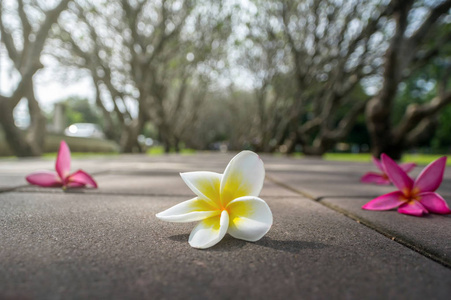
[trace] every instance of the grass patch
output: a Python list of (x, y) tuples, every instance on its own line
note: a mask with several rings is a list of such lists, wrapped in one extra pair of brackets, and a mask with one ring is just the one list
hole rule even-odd
[(337, 161), (344, 161), (363, 162), (370, 162), (372, 157), (371, 154), (367, 153), (326, 153), (323, 157), (324, 160)]
[[(93, 157), (95, 158), (101, 156), (118, 156), (119, 154), (120, 153), (110, 152), (71, 152), (71, 158), (86, 158)], [(44, 153), (41, 157), (45, 159), (56, 159), (57, 155), (57, 152), (51, 152), (49, 153)]]
[[(370, 162), (372, 155), (368, 153), (360, 153), (356, 154), (352, 153), (327, 153), (322, 157), (326, 160), (335, 161), (364, 162)], [(443, 156), (438, 154), (404, 154), (401, 161), (404, 162), (413, 162), (419, 165), (426, 165), (435, 160)], [(448, 159), (447, 161), (447, 165), (451, 165), (451, 155), (447, 155)]]
[(188, 148), (184, 148), (186, 149), (182, 149), (180, 152), (181, 155), (192, 155), (196, 153), (196, 150)]
[[(163, 155), (165, 154), (164, 147), (162, 146), (153, 146), (147, 150), (146, 154), (150, 156), (158, 156)], [(184, 148), (180, 150), (179, 154), (184, 155), (192, 155), (196, 153), (196, 150), (195, 150), (188, 148)], [(171, 149), (170, 153), (176, 153), (175, 149)]]
[(426, 165), (435, 160), (443, 156), (447, 156), (447, 166), (451, 165), (451, 155), (428, 154), (427, 154), (404, 154), (402, 158), (402, 162), (413, 162), (419, 165)]
[(147, 150), (146, 154), (150, 156), (156, 156), (163, 155), (164, 153), (164, 148), (161, 146), (153, 146)]

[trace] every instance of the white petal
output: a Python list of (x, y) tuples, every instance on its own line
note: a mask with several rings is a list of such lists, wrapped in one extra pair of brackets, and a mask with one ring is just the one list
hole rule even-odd
[(224, 237), (227, 232), (229, 221), (229, 216), (226, 210), (223, 210), (220, 216), (211, 217), (200, 222), (192, 231), (189, 237), (189, 243), (192, 247), (201, 249), (205, 249), (210, 247), (218, 243)]
[(217, 173), (213, 172), (199, 171), (201, 172), (192, 172), (180, 173), (181, 177), (190, 189), (200, 198), (210, 202), (213, 205), (219, 207), (219, 200), (220, 198), (219, 193), (220, 185), (222, 174)]
[(196, 197), (190, 200), (185, 201), (174, 206), (160, 213), (156, 214), (156, 217), (164, 221), (173, 222), (188, 222), (197, 221), (212, 217), (220, 214), (220, 210), (217, 210), (208, 203)]
[(228, 204), (227, 209), (230, 215), (230, 219), (228, 231), (229, 234), (238, 239), (254, 242), (260, 239), (268, 232), (272, 225), (273, 221), (272, 213), (269, 207), (265, 201), (257, 197), (242, 197), (234, 200)]
[(226, 168), (221, 181), (221, 201), (224, 207), (231, 201), (237, 198), (245, 196), (258, 196), (263, 186), (265, 175), (264, 165), (261, 159), (256, 153), (249, 151), (242, 151), (231, 160)]

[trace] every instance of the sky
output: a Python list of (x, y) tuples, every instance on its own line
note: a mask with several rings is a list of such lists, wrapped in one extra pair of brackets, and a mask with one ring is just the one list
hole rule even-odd
[[(57, 74), (47, 67), (37, 73), (34, 78), (35, 84), (35, 90), (36, 96), (43, 109), (47, 111), (50, 110), (54, 103), (74, 95), (88, 98), (93, 102), (94, 92), (89, 78), (83, 77), (77, 79), (68, 81), (57, 78)], [(6, 50), (0, 47), (0, 92), (4, 95), (10, 94), (17, 82), (17, 74), (11, 74), (10, 69), (11, 63), (7, 57)]]
[[(48, 66), (52, 64), (42, 56), (41, 61), (47, 67), (42, 70), (38, 71), (34, 78), (34, 82), (35, 94), (43, 110), (47, 112), (51, 111), (55, 102), (62, 100), (71, 96), (75, 96), (84, 97), (94, 101), (94, 90), (88, 78), (78, 78), (63, 82)], [(16, 71), (12, 72), (12, 63), (9, 59), (6, 49), (0, 43), (0, 94), (7, 96), (11, 94), (20, 78)], [(22, 101), (15, 110), (15, 114), (24, 115), (23, 111), (26, 110), (26, 102)], [(15, 0), (0, 0), (3, 2), (5, 10), (15, 6)], [(40, 3), (42, 7), (53, 7), (56, 2), (52, 0), (47, 0)], [(12, 24), (18, 22), (14, 18), (10, 18), (10, 14), (4, 14), (5, 23)]]
[[(46, 67), (35, 74), (34, 81), (35, 95), (40, 104), (41, 108), (46, 112), (51, 112), (55, 103), (72, 96), (76, 96), (89, 99), (92, 102), (94, 102), (95, 92), (92, 86), (90, 79), (86, 77), (73, 78), (69, 81), (60, 79), (51, 68)], [(7, 56), (6, 49), (0, 46), (0, 93), (3, 95), (10, 95), (17, 83), (18, 78), (17, 74), (11, 72), (11, 63)], [(21, 122), (27, 123), (29, 118), (27, 111), (27, 106), (25, 101), (21, 101), (17, 106), (14, 113), (16, 118)]]
[[(42, 70), (38, 71), (33, 79), (36, 97), (40, 104), (42, 109), (46, 112), (52, 111), (54, 103), (65, 99), (72, 96), (77, 96), (83, 98), (88, 98), (93, 104), (95, 100), (95, 91), (89, 78), (72, 78), (69, 80), (64, 80), (51, 70), (57, 63), (41, 56), (41, 61), (46, 67)], [(10, 95), (18, 81), (19, 77), (17, 74), (11, 74), (10, 70), (13, 69), (5, 48), (0, 43), (0, 93), (3, 95)], [(239, 86), (250, 89), (252, 85), (249, 80), (250, 76), (243, 70), (238, 68), (230, 70), (234, 82)], [(256, 14), (256, 7), (248, 0), (232, 0), (227, 3), (232, 6), (238, 3), (242, 6), (248, 8), (249, 12), (240, 18), (246, 17), (249, 13)], [(26, 102), (22, 101), (15, 110), (21, 112), (19, 115), (26, 115)], [(15, 7), (15, 0), (0, 0), (5, 2), (5, 6)], [(48, 0), (41, 3), (49, 6), (55, 5), (55, 1)], [(12, 18), (7, 21), (13, 23), (17, 22), (16, 18)], [(239, 27), (235, 34), (241, 33), (245, 35)], [(226, 81), (221, 78), (220, 82), (224, 83)], [(5, 15), (5, 19), (11, 16)]]
[[(41, 61), (46, 67), (35, 75), (34, 80), (35, 93), (42, 109), (46, 112), (51, 112), (55, 102), (67, 99), (69, 97), (75, 96), (81, 98), (87, 98), (94, 104), (95, 92), (90, 79), (86, 77), (77, 77), (71, 76), (71, 80), (62, 80), (61, 73), (57, 73), (52, 70), (56, 63), (41, 57)], [(5, 50), (0, 43), (0, 93), (3, 95), (9, 95), (18, 81), (17, 74), (11, 74), (11, 63), (7, 57), (6, 48)], [(238, 67), (234, 67), (229, 70), (229, 78), (217, 77), (218, 82), (228, 85), (233, 82), (235, 86), (248, 90), (252, 89), (255, 83), (252, 79), (253, 75), (246, 69)], [(256, 7), (247, 0), (235, 0), (243, 7), (248, 9), (240, 17), (240, 24), (245, 24), (246, 18), (250, 18), (257, 12)], [(247, 31), (247, 27), (243, 25), (235, 28), (234, 32), (235, 38), (239, 40), (245, 38)], [(22, 117), (27, 117), (27, 111), (26, 102), (21, 102), (18, 106), (15, 112), (15, 116)], [(367, 82), (366, 87), (368, 94), (373, 94), (378, 90), (377, 82)], [(230, 51), (228, 59), (232, 62), (232, 65), (238, 66), (237, 59), (239, 52)], [(16, 0), (8, 0), (13, 3)]]

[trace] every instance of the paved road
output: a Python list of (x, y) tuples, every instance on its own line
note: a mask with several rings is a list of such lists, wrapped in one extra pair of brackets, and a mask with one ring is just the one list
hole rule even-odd
[[(64, 192), (60, 189), (49, 189), (27, 186), (24, 177), (27, 173), (41, 169), (53, 169), (52, 160), (0, 160), (0, 298), (13, 299), (283, 299), (291, 298), (308, 299), (448, 299), (451, 291), (451, 216), (433, 215), (423, 218), (401, 215), (394, 211), (382, 212), (363, 211), (359, 207), (376, 195), (391, 191), (393, 187), (379, 187), (359, 184), (358, 179), (367, 170), (374, 169), (370, 164), (329, 162), (325, 161), (262, 156), (268, 174), (261, 196), (270, 206), (274, 216), (274, 226), (263, 239), (253, 244), (227, 237), (217, 245), (206, 250), (192, 249), (187, 242), (193, 223), (165, 223), (153, 217), (156, 213), (193, 196), (179, 176), (179, 172), (204, 170), (222, 172), (232, 155), (207, 153), (188, 156), (147, 157), (139, 155), (77, 160), (72, 161), (73, 170), (81, 168), (94, 174), (99, 186), (98, 190), (87, 189)], [(448, 170), (440, 191), (447, 200), (451, 199), (451, 170)]]

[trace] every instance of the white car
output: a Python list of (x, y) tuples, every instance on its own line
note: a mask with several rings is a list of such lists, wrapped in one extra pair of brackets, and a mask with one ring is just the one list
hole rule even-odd
[(66, 128), (64, 132), (66, 136), (83, 137), (105, 138), (104, 134), (102, 130), (99, 125), (91, 123), (75, 123)]

